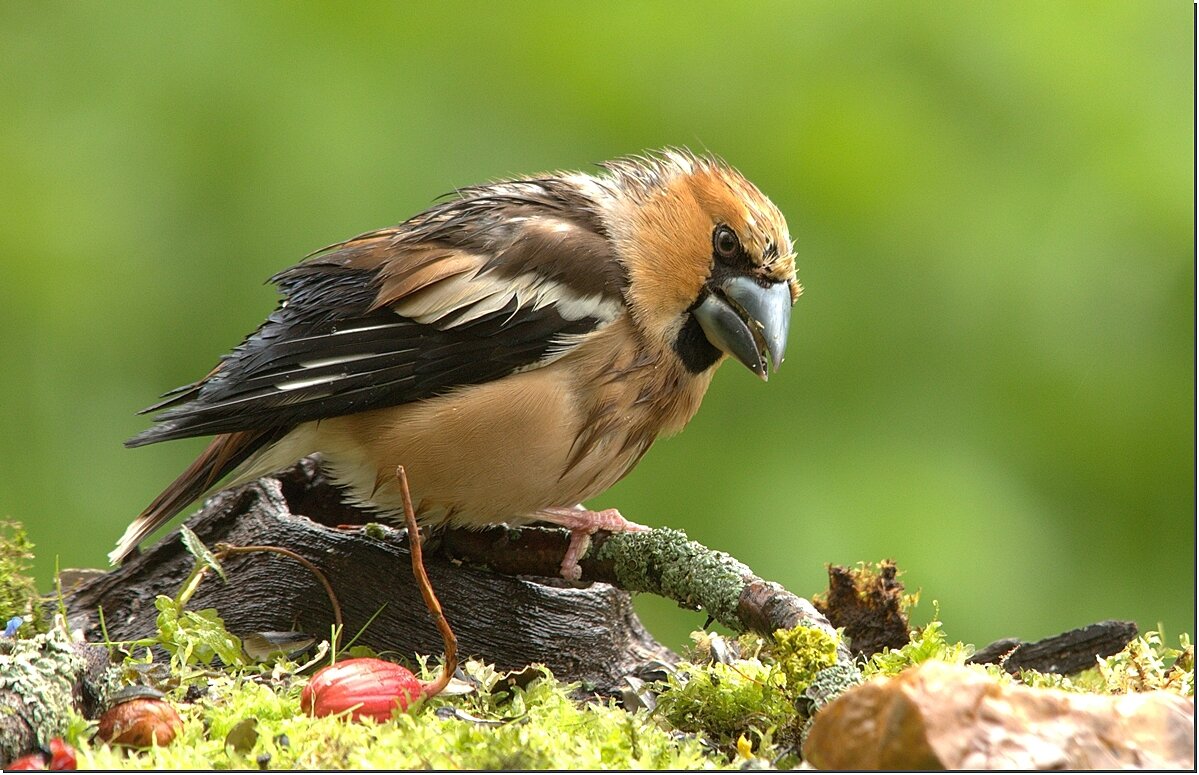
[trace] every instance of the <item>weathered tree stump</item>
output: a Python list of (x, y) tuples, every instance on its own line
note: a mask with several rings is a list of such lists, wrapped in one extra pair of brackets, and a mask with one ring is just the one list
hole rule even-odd
[[(441, 653), (443, 644), (412, 577), (406, 531), (375, 525), (345, 529), (329, 525), (368, 524), (374, 517), (345, 504), (310, 459), (287, 471), (214, 496), (186, 523), (206, 545), (282, 545), (313, 561), (328, 577), (343, 608), (346, 641), (365, 627), (357, 642), (379, 651), (404, 655)], [(540, 661), (566, 680), (581, 680), (606, 693), (617, 690), (624, 677), (657, 660), (673, 661), (673, 654), (649, 635), (634, 613), (629, 593), (606, 584), (570, 585), (555, 579), (511, 576), (462, 564), (437, 551), (426, 551), (426, 568), (460, 643), (462, 655), (483, 659), (506, 671)], [(291, 559), (260, 553), (225, 558), (228, 584), (213, 575), (205, 579), (188, 606), (195, 609), (216, 608), (232, 633), (293, 630), (328, 638), (333, 618), (327, 594), (317, 578)], [(89, 641), (103, 640), (97, 610), (102, 608), (109, 639), (125, 641), (154, 635), (156, 624), (155, 597), (175, 595), (195, 564), (176, 532), (114, 571), (80, 585), (66, 596), (71, 626), (83, 628)]]

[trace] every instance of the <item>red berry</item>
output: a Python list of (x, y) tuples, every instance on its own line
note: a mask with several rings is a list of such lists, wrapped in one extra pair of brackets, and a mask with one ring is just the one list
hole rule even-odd
[(18, 758), (4, 766), (4, 770), (44, 770), (48, 767), (45, 755), (39, 752), (34, 752)]
[(350, 711), (350, 717), (357, 720), (367, 716), (381, 722), (390, 719), (394, 710), (405, 711), (410, 703), (424, 695), (424, 686), (408, 669), (393, 663), (373, 658), (357, 658), (343, 661), (317, 671), (303, 691), (301, 697), (301, 706), (305, 712), (315, 716), (326, 716)]
[(49, 769), (54, 770), (73, 770), (77, 769), (77, 762), (76, 753), (72, 746), (68, 745), (60, 738), (53, 738), (50, 742), (49, 747), (51, 756)]

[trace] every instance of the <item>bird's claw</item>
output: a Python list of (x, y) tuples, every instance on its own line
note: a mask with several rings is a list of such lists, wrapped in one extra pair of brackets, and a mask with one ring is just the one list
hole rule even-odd
[(538, 518), (569, 529), (571, 534), (570, 542), (560, 566), (560, 572), (563, 578), (572, 581), (579, 581), (582, 577), (582, 570), (579, 561), (586, 553), (590, 547), (592, 534), (600, 530), (615, 532), (642, 532), (651, 529), (646, 526), (626, 520), (617, 509), (607, 509), (599, 511), (592, 511), (578, 507), (572, 508), (551, 508), (540, 511), (533, 515)]

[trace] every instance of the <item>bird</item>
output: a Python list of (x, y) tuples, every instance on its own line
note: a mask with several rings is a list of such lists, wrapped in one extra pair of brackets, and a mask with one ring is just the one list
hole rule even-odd
[(152, 427), (125, 442), (130, 448), (185, 437), (213, 436), (201, 454), (134, 519), (109, 557), (117, 565), (148, 535), (226, 479), (231, 488), (285, 468), (316, 453), (323, 469), (351, 501), (389, 520), (403, 515), (397, 465), (406, 470), (418, 522), (431, 528), (545, 522), (571, 530), (560, 571), (565, 579), (580, 579), (579, 562), (596, 530), (645, 530), (615, 509), (590, 510), (581, 505), (628, 475), (657, 438), (679, 433), (696, 412), (718, 366), (730, 356), (763, 380), (782, 363), (792, 309), (803, 290), (796, 276), (796, 252), (781, 211), (731, 164), (714, 155), (669, 147), (601, 162), (593, 173), (555, 172), (462, 187), (400, 224), (365, 233), (319, 250), (271, 278), (282, 298), (264, 322), (202, 379), (170, 391), (141, 414), (158, 412)]

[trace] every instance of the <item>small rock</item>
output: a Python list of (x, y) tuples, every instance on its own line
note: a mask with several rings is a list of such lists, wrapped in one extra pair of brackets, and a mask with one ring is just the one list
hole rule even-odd
[(1193, 768), (1195, 752), (1195, 700), (1160, 691), (1121, 695), (1092, 695), (1000, 684), (981, 670), (929, 661), (890, 679), (878, 678), (847, 692), (818, 713), (804, 744), (804, 758), (818, 769), (1040, 769)]

